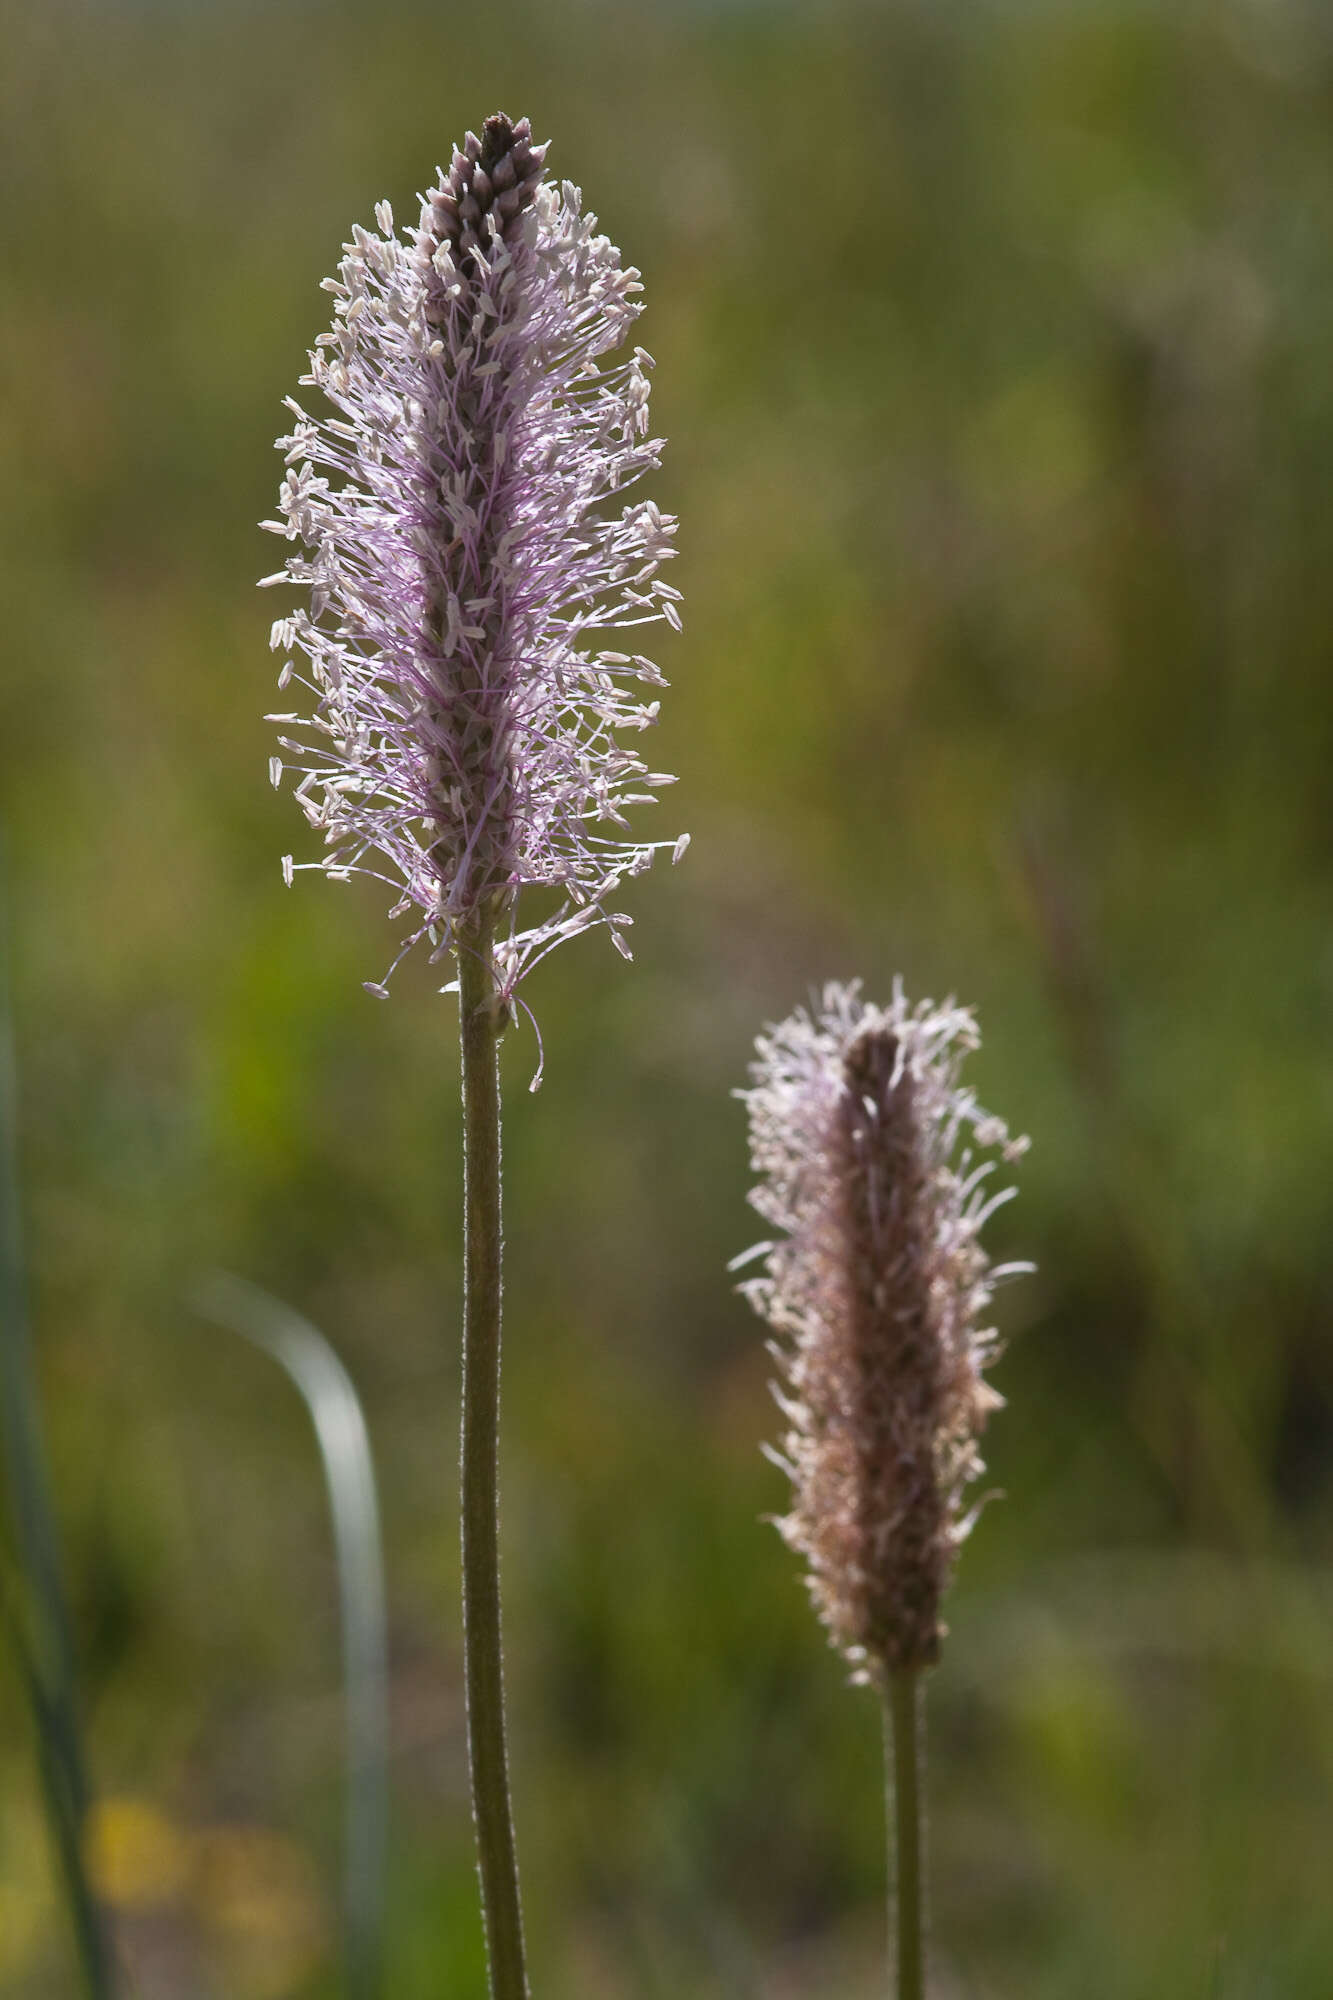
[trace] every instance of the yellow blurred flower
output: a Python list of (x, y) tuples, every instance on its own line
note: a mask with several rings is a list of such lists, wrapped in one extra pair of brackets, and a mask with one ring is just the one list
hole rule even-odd
[(138, 1911), (173, 1901), (180, 1892), (190, 1861), (190, 1838), (150, 1802), (131, 1796), (110, 1796), (93, 1807), (85, 1836), (88, 1868), (96, 1894), (116, 1910)]

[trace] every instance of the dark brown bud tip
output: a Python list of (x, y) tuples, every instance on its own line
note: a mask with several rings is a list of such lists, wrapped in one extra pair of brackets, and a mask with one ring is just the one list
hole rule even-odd
[(533, 145), (528, 119), (513, 121), (499, 111), (485, 120), (480, 137), (468, 131), (461, 149), (455, 149), (445, 183), (431, 195), (420, 248), (427, 263), (440, 243), (449, 242), (462, 273), (478, 274), (471, 258), (497, 235), (510, 240), (523, 213), (529, 207), (542, 176), (545, 147)]
[[(514, 125), (505, 114), (497, 112), (484, 121), (482, 140), (479, 152), (479, 164), (488, 175), (493, 173), (496, 166), (512, 151), (519, 136)], [(522, 120), (520, 124), (527, 127), (527, 120)]]

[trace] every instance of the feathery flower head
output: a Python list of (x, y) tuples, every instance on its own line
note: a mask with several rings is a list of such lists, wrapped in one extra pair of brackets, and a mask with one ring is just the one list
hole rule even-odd
[[(321, 389), (333, 413), (312, 418), (295, 401), (278, 520), (264, 525), (304, 546), (269, 583), (292, 582), (309, 592), (309, 606), (274, 623), (272, 641), (313, 694), (314, 715), (270, 718), (315, 738), (280, 737), (297, 773), (296, 796), (328, 850), (319, 862), (297, 863), (341, 880), (358, 871), (388, 881), (416, 920), (399, 956), (427, 934), (437, 956), (465, 946), (473, 925), (496, 924), (496, 987), (506, 1001), (525, 970), (558, 941), (600, 921), (626, 957), (628, 917), (607, 908), (610, 897), (669, 843), (631, 840), (624, 811), (667, 783), (617, 738), (654, 722), (659, 703), (639, 700), (633, 683), (665, 684), (643, 655), (604, 648), (604, 635), (664, 618), (678, 629), (677, 593), (656, 577), (676, 524), (647, 499), (607, 506), (660, 461), (661, 441), (648, 436), (648, 354), (610, 362), (638, 314), (640, 285), (570, 183), (549, 184), (527, 121), (495, 116), (465, 142), (424, 200), (417, 228), (397, 234), (387, 202), (377, 205), (375, 233), (356, 227), (329, 290), (336, 300), (332, 331), (319, 337), (303, 382)], [(523, 887), (553, 891), (523, 928), (518, 906)]]
[(857, 985), (830, 984), (812, 1013), (802, 1009), (758, 1038), (748, 1103), (752, 1164), (761, 1178), (750, 1201), (781, 1236), (748, 1254), (764, 1257), (764, 1272), (741, 1287), (781, 1338), (772, 1347), (785, 1381), (777, 1399), (790, 1425), (780, 1454), (770, 1453), (793, 1481), (793, 1506), (778, 1528), (808, 1564), (807, 1581), (819, 1615), (861, 1680), (934, 1662), (943, 1632), (939, 1609), (955, 1558), (976, 1513), (964, 1513), (964, 1491), (983, 1469), (977, 1441), (989, 1413), (1003, 1401), (982, 1378), (998, 1347), (994, 1331), (980, 1323), (997, 1279), (1029, 1266), (992, 1267), (978, 1237), (987, 1216), (1014, 1191), (986, 1191), (994, 1160), (975, 1161), (977, 1150), (1015, 1160), (1025, 1148), (958, 1083), (961, 1060), (980, 1043), (974, 1016), (953, 1004), (908, 1006), (898, 985), (887, 1009), (863, 1002)]

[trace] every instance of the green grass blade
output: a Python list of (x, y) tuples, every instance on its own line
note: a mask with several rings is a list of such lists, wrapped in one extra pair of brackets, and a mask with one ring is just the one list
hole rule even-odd
[(381, 1978), (387, 1807), (387, 1649), (385, 1591), (376, 1485), (367, 1429), (357, 1394), (346, 1370), (324, 1335), (278, 1299), (232, 1275), (211, 1274), (191, 1299), (200, 1315), (245, 1337), (283, 1367), (307, 1405), (321, 1454), (331, 1511), (338, 1577), (346, 1717), (347, 1771), (344, 1904), (349, 1992), (354, 2000), (372, 2000)]

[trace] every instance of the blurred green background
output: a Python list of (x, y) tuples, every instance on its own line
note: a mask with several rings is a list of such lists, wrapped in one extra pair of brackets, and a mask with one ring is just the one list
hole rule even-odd
[[(754, 1237), (740, 1106), (753, 1032), (831, 976), (976, 1002), (986, 1036), (977, 1086), (1035, 1145), (993, 1243), (1041, 1267), (1000, 1299), (1008, 1348), (989, 1463), (1003, 1491), (963, 1561), (931, 1705), (932, 1850), (938, 1999), (1324, 2000), (1333, 1987), (1332, 929), (1333, 16), (1320, 0), (743, 5), (511, 0), (505, 8), (15, 0), (4, 7), (0, 739), (32, 1312), (102, 1814), (98, 1864), (142, 2000), (306, 2000), (337, 1992), (339, 1729), (334, 1575), (319, 1471), (299, 1401), (266, 1360), (184, 1309), (197, 1274), (219, 1265), (272, 1288), (327, 1330), (362, 1390), (383, 1483), (394, 1651), (390, 1983), (395, 2000), (483, 1993), (462, 1743), (455, 1514), (459, 1215), (455, 1008), (418, 961), (372, 1002), (393, 939), (374, 888), (282, 887), (277, 858), (308, 836), (265, 779), (274, 665), (267, 637), (279, 410), (328, 314), (317, 283), (381, 195), (403, 216), (453, 138), (497, 106), (526, 115), (646, 278), (656, 426), (672, 439), (656, 498), (680, 513), (686, 632), (657, 649), (672, 681), (652, 759), (683, 775), (659, 831), (692, 830), (688, 862), (637, 887), (634, 968), (592, 939), (557, 955), (527, 987), (547, 1038), (547, 1081), (531, 1098), (531, 1037), (507, 1050), (508, 1298), (503, 1534), (516, 1799), (536, 1989), (549, 2000), (859, 2000), (884, 1988), (878, 1716), (826, 1648), (766, 1513), (782, 1504), (761, 1335), (723, 1268)], [(73, 1991), (19, 1676), (0, 1661), (0, 1993), (36, 2000)]]

